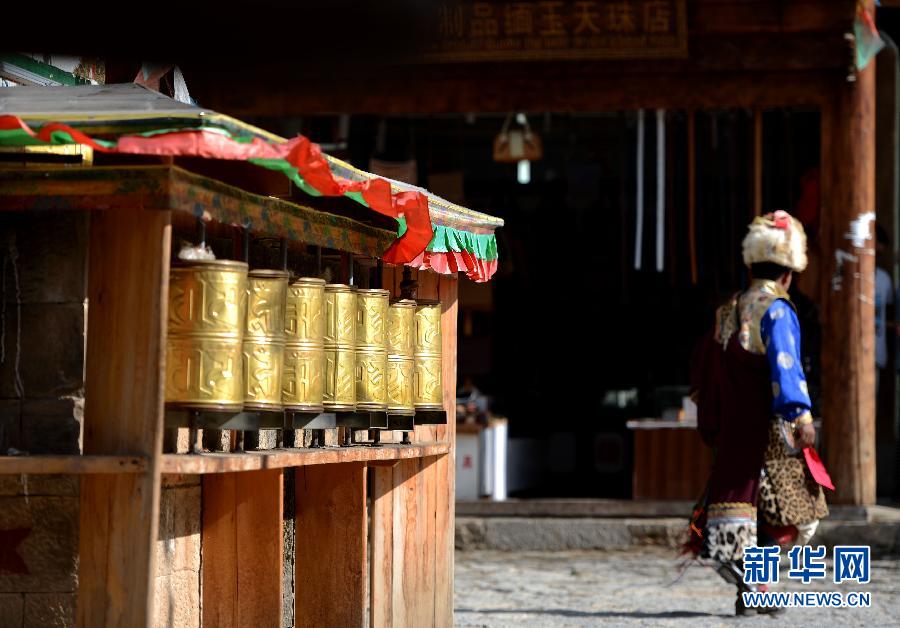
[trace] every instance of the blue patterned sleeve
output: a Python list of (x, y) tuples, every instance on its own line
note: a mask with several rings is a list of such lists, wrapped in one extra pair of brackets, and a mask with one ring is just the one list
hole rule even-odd
[(760, 333), (765, 346), (772, 376), (773, 410), (775, 415), (787, 421), (792, 421), (810, 411), (811, 405), (807, 384), (802, 366), (800, 347), (800, 328), (798, 319), (794, 310), (786, 301), (778, 299), (768, 308), (760, 324)]

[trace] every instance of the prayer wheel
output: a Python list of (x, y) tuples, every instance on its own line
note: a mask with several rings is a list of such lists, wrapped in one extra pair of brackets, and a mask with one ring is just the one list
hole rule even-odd
[(325, 386), (325, 360), (324, 341), (325, 329), (324, 280), (312, 278), (300, 278), (288, 287), (285, 318), (285, 334), (286, 338), (282, 398), (285, 409), (300, 412), (322, 412)]
[(340, 284), (326, 284), (324, 288), (325, 328), (324, 342), (325, 362), (325, 375), (323, 404), (326, 411), (353, 412), (356, 408), (356, 356), (355, 345), (357, 326), (356, 287)]
[(413, 401), (415, 364), (415, 320), (416, 302), (411, 300), (401, 300), (391, 304), (388, 313), (387, 338), (388, 352), (387, 375), (387, 409), (389, 414), (411, 416), (416, 413)]
[(282, 387), (285, 341), (285, 309), (289, 276), (286, 271), (268, 270), (253, 270), (248, 275), (248, 305), (243, 344), (244, 378), (244, 406), (248, 409), (268, 411), (279, 411), (283, 409), (282, 398)]
[(413, 401), (416, 410), (431, 411), (443, 411), (442, 384), (442, 369), (441, 352), (442, 348), (441, 329), (441, 305), (439, 301), (419, 300), (416, 305), (415, 320), (415, 339), (414, 352), (415, 367)]
[(244, 396), (242, 372), (242, 343), (247, 304), (247, 264), (228, 260), (205, 260), (179, 263), (170, 270), (166, 359), (166, 378), (165, 399), (168, 404), (201, 410), (226, 411), (241, 411)]
[(381, 289), (359, 289), (357, 293), (356, 344), (356, 400), (357, 410), (366, 411), (387, 411), (387, 329), (390, 291)]

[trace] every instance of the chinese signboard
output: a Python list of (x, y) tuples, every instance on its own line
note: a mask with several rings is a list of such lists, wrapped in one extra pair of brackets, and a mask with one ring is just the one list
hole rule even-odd
[(687, 55), (687, 34), (685, 0), (541, 0), (537, 1), (495, 2), (445, 2), (438, 5), (432, 45), (425, 55), (425, 60), (451, 62), (506, 60), (587, 59), (681, 57)]

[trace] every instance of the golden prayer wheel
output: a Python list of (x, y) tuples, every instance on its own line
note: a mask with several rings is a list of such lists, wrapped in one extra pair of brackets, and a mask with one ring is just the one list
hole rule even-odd
[(323, 402), (325, 387), (325, 361), (324, 338), (325, 327), (324, 280), (312, 278), (300, 278), (288, 287), (285, 326), (286, 343), (284, 357), (284, 372), (282, 394), (284, 406), (288, 410), (312, 412), (320, 412), (324, 410)]
[(285, 345), (283, 339), (250, 337), (245, 339), (243, 343), (243, 352), (245, 389), (244, 404), (245, 408), (250, 409), (272, 411), (279, 411), (283, 409), (282, 398), (282, 388)]
[(356, 344), (356, 398), (357, 410), (370, 411), (385, 411), (387, 407), (387, 342), (386, 337), (390, 292), (382, 289), (359, 289), (357, 293)]
[(243, 403), (242, 343), (247, 304), (247, 264), (228, 260), (205, 260), (181, 263), (170, 270), (166, 359), (166, 381), (165, 398), (167, 403), (181, 407), (221, 411), (240, 411)]
[(285, 271), (271, 270), (254, 270), (249, 273), (248, 290), (248, 305), (245, 332), (245, 336), (262, 337), (275, 337), (284, 338), (285, 330), (285, 313), (287, 294), (287, 289), (289, 274)]
[(411, 416), (416, 413), (413, 400), (415, 365), (414, 359), (415, 339), (415, 320), (416, 302), (411, 300), (401, 300), (390, 304), (388, 316), (387, 337), (388, 351), (387, 374), (387, 401), (389, 414)]
[(288, 287), (285, 315), (285, 331), (287, 344), (299, 343), (324, 344), (325, 328), (325, 281), (321, 279), (303, 277), (298, 279)]
[(325, 284), (324, 291), (325, 323), (324, 341), (325, 361), (325, 377), (323, 401), (324, 408), (329, 411), (354, 411), (356, 407), (356, 349), (355, 344), (357, 325), (356, 287), (340, 284)]
[(387, 410), (389, 414), (411, 416), (415, 415), (415, 409), (413, 397), (414, 389), (415, 359), (391, 354), (388, 358), (387, 365)]
[(357, 347), (356, 352), (356, 406), (359, 411), (387, 411), (387, 379), (388, 357), (386, 350), (369, 348)]
[(357, 326), (355, 344), (357, 348), (366, 347), (387, 350), (386, 334), (388, 318), (390, 291), (381, 289), (359, 289), (357, 293)]
[(387, 342), (389, 355), (405, 356), (412, 358), (415, 354), (415, 324), (416, 302), (412, 300), (400, 300), (391, 304), (388, 311)]
[(415, 366), (413, 400), (416, 410), (443, 410), (442, 390), (441, 329), (441, 305), (439, 301), (418, 300), (416, 308), (415, 319)]
[(287, 271), (267, 270), (253, 270), (248, 275), (248, 304), (243, 346), (245, 408), (259, 410), (282, 411), (282, 388), (285, 341), (285, 310), (287, 294), (288, 276)]

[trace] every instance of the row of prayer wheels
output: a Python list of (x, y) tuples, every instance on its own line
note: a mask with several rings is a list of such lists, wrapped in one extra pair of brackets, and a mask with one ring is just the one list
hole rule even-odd
[(440, 303), (435, 301), (390, 300), (390, 292), (382, 289), (364, 289), (302, 277), (290, 284), (288, 271), (249, 270), (246, 263), (224, 260), (182, 262), (170, 272), (168, 334), (166, 360), (166, 402), (172, 406), (209, 411), (375, 412), (411, 416), (418, 410), (442, 410)]

